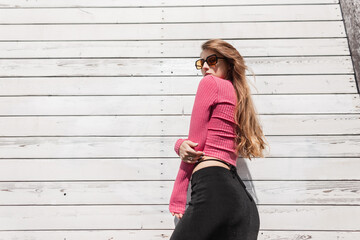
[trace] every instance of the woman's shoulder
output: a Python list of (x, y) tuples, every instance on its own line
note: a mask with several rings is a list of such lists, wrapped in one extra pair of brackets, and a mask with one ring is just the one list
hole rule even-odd
[(201, 82), (209, 82), (209, 83), (217, 81), (216, 78), (218, 78), (212, 75), (205, 75), (207, 76), (203, 76), (203, 79), (202, 77)]
[[(235, 89), (231, 81), (227, 79), (219, 78), (221, 77), (211, 76), (214, 82), (216, 82), (217, 86), (218, 98), (220, 99), (231, 100), (232, 102), (236, 102), (236, 96)], [(206, 76), (207, 77), (210, 75)]]
[(217, 82), (222, 82), (231, 83), (231, 81), (230, 80), (215, 76), (211, 75), (206, 75), (208, 76), (204, 76), (206, 77), (210, 76), (211, 77)]
[(214, 89), (212, 90), (218, 89), (218, 84), (217, 80), (218, 81), (215, 76), (209, 75), (204, 76), (201, 80), (200, 79), (199, 86), (201, 86), (203, 88)]
[(205, 82), (206, 81), (211, 81), (215, 82), (218, 86), (224, 86), (228, 87), (232, 86), (232, 82), (230, 80), (215, 76), (211, 75), (208, 75), (203, 78)]
[(230, 89), (233, 90), (234, 88), (232, 82), (230, 80), (218, 77), (216, 76), (208, 75), (204, 77), (211, 77), (212, 81), (213, 81), (217, 84), (218, 88), (225, 90), (225, 91)]

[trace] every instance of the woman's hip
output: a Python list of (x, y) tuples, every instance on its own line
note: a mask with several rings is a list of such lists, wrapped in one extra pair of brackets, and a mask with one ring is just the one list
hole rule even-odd
[(244, 184), (240, 178), (236, 176), (237, 173), (232, 172), (232, 171), (221, 166), (207, 166), (196, 171), (191, 177), (191, 200), (192, 204), (200, 203), (228, 205), (228, 204), (235, 205), (240, 205), (244, 206), (254, 201), (249, 194), (245, 188)]

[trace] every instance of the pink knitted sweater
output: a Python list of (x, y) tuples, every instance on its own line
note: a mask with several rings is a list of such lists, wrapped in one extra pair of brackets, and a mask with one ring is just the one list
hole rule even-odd
[[(179, 148), (183, 141), (190, 140), (198, 144), (193, 150), (204, 151), (205, 155), (217, 158), (236, 166), (237, 155), (235, 153), (235, 128), (234, 113), (237, 100), (236, 93), (231, 81), (210, 75), (201, 78), (197, 91), (192, 111), (188, 138), (184, 139), (181, 138), (176, 141), (174, 148), (175, 152), (179, 155)], [(180, 166), (174, 185), (170, 200), (169, 208), (170, 212), (181, 213), (185, 212), (187, 196), (187, 191), (194, 166), (195, 165), (181, 161)]]

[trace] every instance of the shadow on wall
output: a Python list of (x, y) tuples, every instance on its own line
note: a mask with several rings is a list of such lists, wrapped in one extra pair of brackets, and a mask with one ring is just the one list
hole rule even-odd
[(360, 36), (360, 0), (340, 0), (340, 4), (345, 27), (352, 59), (355, 75), (357, 86), (358, 93), (360, 93), (360, 40), (359, 42)]

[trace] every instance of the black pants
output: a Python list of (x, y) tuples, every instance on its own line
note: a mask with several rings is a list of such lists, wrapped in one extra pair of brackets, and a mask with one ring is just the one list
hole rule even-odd
[(184, 214), (176, 226), (174, 231), (171, 236), (170, 240), (256, 240), (259, 232), (260, 221), (257, 207), (255, 202), (237, 173), (236, 167), (221, 160), (231, 168), (230, 170), (220, 166), (210, 166), (199, 169), (191, 176), (191, 199), (189, 205)]

